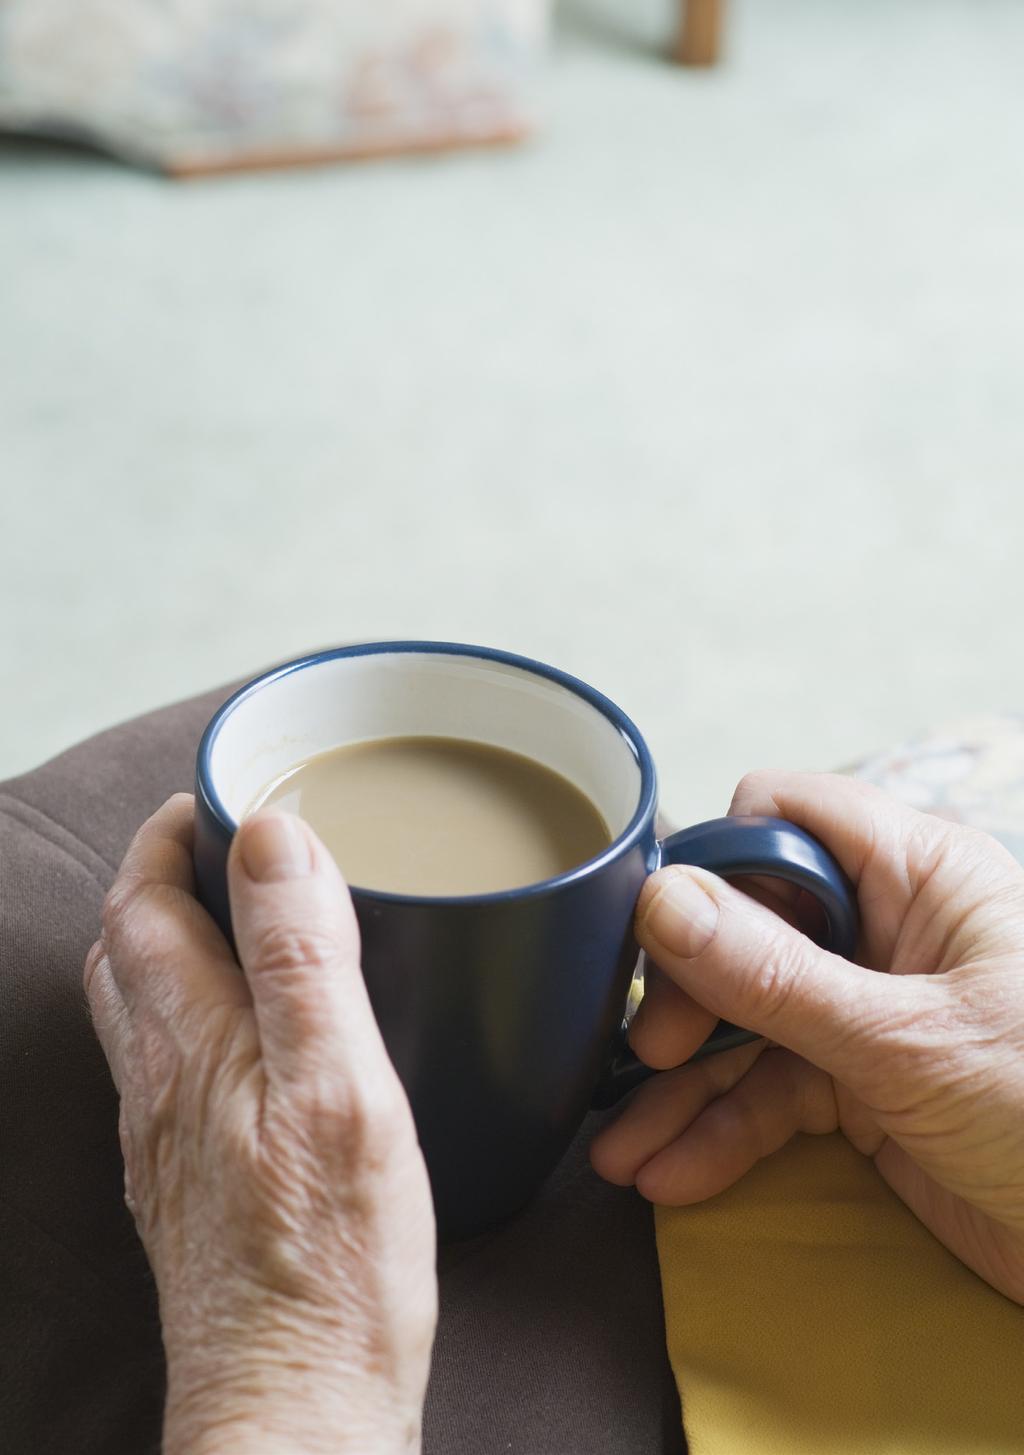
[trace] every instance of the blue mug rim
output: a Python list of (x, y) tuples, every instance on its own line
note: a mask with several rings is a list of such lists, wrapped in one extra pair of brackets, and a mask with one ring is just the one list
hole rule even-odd
[(331, 660), (369, 655), (408, 655), (416, 653), (473, 657), (505, 664), (545, 678), (576, 694), (605, 716), (619, 732), (636, 759), (642, 773), (638, 806), (626, 827), (601, 854), (557, 876), (520, 887), (481, 894), (454, 896), (421, 896), (348, 885), (353, 895), (382, 903), (451, 906), (483, 906), (551, 894), (591, 877), (629, 851), (642, 837), (655, 815), (657, 792), (656, 774), (651, 754), (637, 726), (614, 702), (585, 682), (557, 668), (528, 657), (500, 649), (446, 641), (400, 640), (354, 644), (312, 653), (277, 666), (248, 681), (221, 705), (206, 727), (197, 752), (197, 787), (205, 806), (229, 840), (240, 826), (226, 808), (215, 786), (211, 766), (212, 749), (224, 723), (239, 705), (271, 682)]

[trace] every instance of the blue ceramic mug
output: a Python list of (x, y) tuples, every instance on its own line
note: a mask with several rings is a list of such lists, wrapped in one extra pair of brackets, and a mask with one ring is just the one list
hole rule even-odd
[[(721, 819), (657, 840), (656, 778), (651, 756), (637, 727), (603, 694), (561, 671), (506, 652), (459, 644), (413, 641), (352, 645), (290, 662), (249, 682), (219, 709), (204, 732), (197, 758), (195, 863), (200, 897), (230, 939), (226, 866), (231, 837), (259, 790), (301, 760), (336, 746), (379, 737), (432, 735), (480, 740), (534, 758), (571, 781), (597, 805), (614, 837), (602, 854), (553, 879), (510, 891), (458, 897), (419, 897), (351, 886), (361, 931), (363, 973), (385, 1043), (410, 1099), (432, 1186), (441, 1237), (467, 1237), (509, 1216), (529, 1199), (565, 1151), (592, 1103), (607, 1104), (645, 1073), (622, 1045), (622, 1015), (638, 956), (632, 928), (635, 904), (646, 876), (661, 864), (685, 862), (725, 875), (769, 874), (803, 887), (816, 896), (827, 916), (829, 946), (850, 955), (858, 929), (853, 894), (837, 863), (819, 843), (797, 827), (777, 819)], [(749, 1033), (721, 1024), (701, 1053), (751, 1039)]]

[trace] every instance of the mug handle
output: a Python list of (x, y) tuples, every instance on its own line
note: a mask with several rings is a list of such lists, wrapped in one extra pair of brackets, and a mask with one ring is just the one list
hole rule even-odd
[[(853, 957), (859, 926), (855, 889), (831, 853), (814, 837), (796, 825), (778, 818), (751, 816), (713, 819), (668, 836), (660, 845), (660, 867), (680, 863), (704, 868), (724, 878), (756, 874), (774, 877), (809, 891), (819, 901), (828, 922), (822, 946), (843, 957)], [(595, 1109), (608, 1108), (656, 1072), (640, 1061), (628, 1047), (626, 1022), (618, 1031), (609, 1062), (591, 1102)], [(721, 1020), (706, 1041), (689, 1058), (690, 1063), (760, 1038), (758, 1034)]]

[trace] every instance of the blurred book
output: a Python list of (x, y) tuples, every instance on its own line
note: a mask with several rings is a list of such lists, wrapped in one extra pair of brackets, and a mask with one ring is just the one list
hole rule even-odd
[(133, 160), (180, 175), (517, 140), (536, 123), (538, 81), (547, 38), (547, 0), (0, 0), (0, 128), (87, 140)]

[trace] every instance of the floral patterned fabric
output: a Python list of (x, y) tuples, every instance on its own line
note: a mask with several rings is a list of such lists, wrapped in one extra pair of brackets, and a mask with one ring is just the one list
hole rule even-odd
[(528, 129), (533, 119), (535, 84), (546, 33), (547, 0), (0, 0), (0, 126), (82, 135), (136, 158), (183, 170), (393, 150), (512, 138)]
[(1024, 716), (989, 716), (965, 720), (886, 752), (866, 758), (849, 770), (856, 776), (874, 784), (914, 807), (984, 830), (999, 839), (1019, 859), (1024, 861)]

